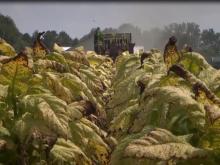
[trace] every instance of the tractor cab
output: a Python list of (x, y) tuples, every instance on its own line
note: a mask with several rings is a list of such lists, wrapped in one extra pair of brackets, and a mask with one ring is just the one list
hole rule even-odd
[(114, 59), (123, 52), (125, 51), (129, 51), (129, 53), (133, 53), (133, 48), (134, 50), (135, 43), (132, 43), (132, 40), (131, 33), (103, 33), (98, 29), (99, 30), (95, 32), (94, 41), (94, 49), (97, 54), (105, 55), (109, 55), (112, 59)]

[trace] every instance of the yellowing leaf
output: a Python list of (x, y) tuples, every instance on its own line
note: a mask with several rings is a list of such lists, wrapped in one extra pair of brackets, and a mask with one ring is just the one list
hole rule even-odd
[(4, 40), (0, 38), (0, 55), (11, 56), (15, 56), (16, 54), (15, 49), (8, 43)]

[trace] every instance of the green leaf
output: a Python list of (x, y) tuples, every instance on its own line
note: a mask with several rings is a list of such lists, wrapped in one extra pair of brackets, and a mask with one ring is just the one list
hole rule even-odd
[(39, 120), (45, 123), (48, 128), (55, 132), (59, 135), (65, 138), (68, 136), (68, 124), (69, 118), (67, 114), (66, 107), (66, 103), (62, 100), (61, 100), (54, 96), (52, 96), (48, 94), (35, 94), (31, 95), (26, 95), (21, 101), (21, 103), (20, 107), (23, 107), (23, 111), (25, 112), (29, 112), (33, 115), (33, 119)]
[(140, 131), (144, 126), (148, 125), (152, 125), (167, 129), (171, 131), (176, 134), (181, 135), (203, 131), (205, 127), (205, 111), (202, 104), (200, 104), (194, 100), (191, 96), (191, 94), (188, 90), (176, 88), (177, 87), (168, 86), (166, 87), (158, 87), (150, 89), (143, 94), (141, 102), (142, 111), (138, 114), (133, 126), (131, 130), (135, 132)]
[(1, 55), (12, 56), (16, 55), (15, 49), (8, 43), (4, 40), (2, 39), (0, 39), (0, 49)]
[(92, 161), (87, 157), (81, 149), (69, 140), (64, 140), (66, 139), (59, 138), (56, 143), (52, 149), (50, 153), (50, 162), (53, 164), (68, 164), (73, 165), (77, 164), (92, 165)]
[(110, 164), (115, 164), (113, 165), (122, 164), (135, 164), (140, 165), (144, 164), (147, 165), (165, 163), (171, 163), (175, 164), (182, 160), (186, 162), (192, 159), (196, 159), (199, 161), (204, 160), (208, 154), (208, 152), (202, 149), (193, 147), (193, 146), (174, 135), (170, 132), (166, 130), (158, 128), (146, 127), (141, 133), (132, 135), (122, 140), (114, 152), (112, 156)]

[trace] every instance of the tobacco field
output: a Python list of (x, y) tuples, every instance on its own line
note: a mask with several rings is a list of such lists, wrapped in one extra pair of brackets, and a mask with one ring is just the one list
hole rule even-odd
[(15, 52), (14, 48), (2, 39), (0, 45), (0, 164), (5, 165), (115, 165), (219, 165), (220, 163), (220, 71), (208, 64), (202, 55), (196, 52), (183, 53), (178, 64), (173, 65), (168, 72), (163, 61), (163, 53), (156, 49), (149, 50), (150, 56), (145, 58), (141, 67), (140, 54), (131, 54), (124, 52), (113, 61), (110, 57), (99, 55), (92, 51), (86, 51), (81, 47), (65, 51), (55, 43), (52, 51), (47, 51), (38, 39), (34, 44), (33, 48), (26, 47), (22, 52)]

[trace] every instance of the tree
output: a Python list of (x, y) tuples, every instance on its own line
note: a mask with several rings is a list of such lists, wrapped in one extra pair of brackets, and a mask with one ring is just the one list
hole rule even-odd
[(25, 45), (25, 42), (23, 42), (22, 37), (22, 35), (17, 28), (14, 22), (9, 16), (5, 16), (1, 14), (0, 15), (0, 37), (1, 37), (7, 41), (9, 43), (14, 46), (14, 48), (18, 51), (22, 49)]
[(218, 39), (218, 37), (212, 28), (211, 29), (203, 30), (202, 34), (201, 35), (201, 46), (206, 47), (214, 46), (216, 43)]
[(52, 30), (53, 31), (46, 31), (46, 32), (43, 37), (43, 41), (48, 48), (51, 49), (52, 49), (54, 43), (57, 41), (58, 35), (56, 31)]
[(198, 24), (191, 22), (193, 23), (183, 23), (179, 24), (175, 23), (170, 24), (167, 26), (165, 26), (164, 31), (165, 35), (163, 36), (166, 38), (170, 38), (168, 37), (175, 35), (178, 40), (177, 45), (180, 50), (185, 44), (189, 45), (195, 50), (197, 50), (199, 48), (200, 38), (200, 30), (199, 25), (196, 25)]
[(202, 31), (201, 35), (200, 50), (202, 54), (204, 54), (206, 58), (210, 63), (211, 61), (211, 57), (216, 56), (218, 56), (220, 51), (219, 45), (220, 43), (220, 33), (215, 33), (215, 32), (212, 28), (210, 29), (203, 30), (203, 33)]
[(32, 45), (32, 37), (27, 33), (26, 33), (22, 35), (22, 39), (25, 43), (25, 45), (30, 46)]
[(73, 39), (72, 44), (73, 47), (79, 43), (79, 39), (78, 38), (74, 38), (76, 39)]
[(72, 46), (73, 42), (73, 40), (71, 38), (66, 32), (62, 31), (61, 31), (57, 37), (57, 38), (56, 42), (61, 45), (64, 46)]

